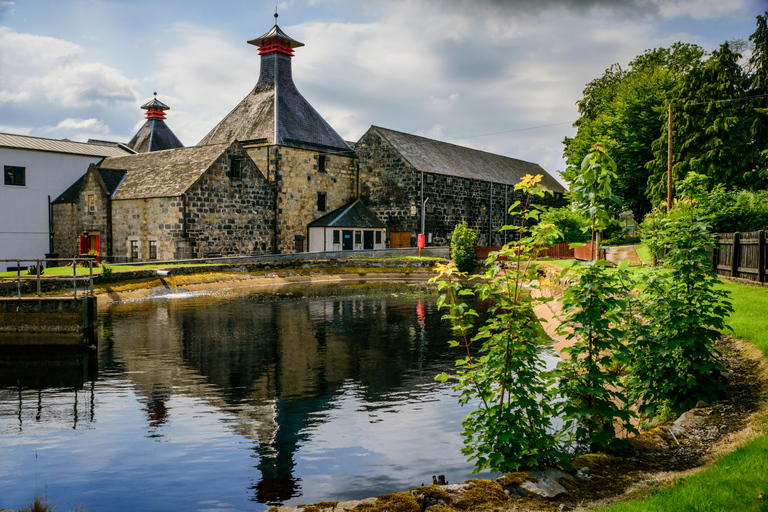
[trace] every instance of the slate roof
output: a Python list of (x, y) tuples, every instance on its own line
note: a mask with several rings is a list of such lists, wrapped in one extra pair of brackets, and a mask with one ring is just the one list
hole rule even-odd
[[(107, 189), (107, 193), (112, 196), (127, 172), (121, 170), (103, 169), (97, 169)], [(53, 204), (74, 203), (78, 202), (82, 185), (85, 179), (87, 173), (83, 175), (64, 192), (51, 203)]]
[(154, 97), (154, 98), (140, 107), (141, 109), (150, 110), (170, 110), (170, 107), (165, 104)]
[(386, 226), (380, 219), (357, 199), (356, 200), (333, 211), (319, 218), (308, 224), (308, 227), (324, 227), (347, 228), (385, 228)]
[[(203, 138), (199, 144), (219, 143), (236, 139), (244, 143), (280, 145), (318, 151), (350, 153), (350, 147), (297, 90), (292, 78), (291, 57), (277, 53), (262, 55), (259, 80), (253, 90), (215, 127)], [(280, 37), (288, 37), (281, 33)], [(261, 37), (253, 41), (261, 41)]]
[(0, 133), (0, 147), (16, 149), (21, 149), (37, 151), (70, 154), (83, 156), (100, 157), (109, 157), (129, 155), (131, 151), (118, 145), (109, 145), (98, 143), (93, 144), (70, 141), (4, 133)]
[(180, 148), (184, 146), (166, 124), (163, 119), (157, 118), (149, 118), (134, 136), (127, 146), (138, 153), (143, 153), (162, 150)]
[(500, 184), (515, 185), (527, 174), (542, 174), (542, 185), (554, 192), (565, 193), (565, 188), (538, 164), (452, 144), (375, 126), (371, 126), (367, 133), (374, 132), (378, 134), (400, 153), (402, 157), (416, 169), (420, 171), (452, 176), (481, 180)]
[(247, 41), (250, 44), (257, 46), (263, 46), (265, 40), (276, 38), (280, 38), (286, 41), (292, 49), (293, 48), (304, 46), (304, 44), (288, 36), (281, 30), (276, 23), (268, 32), (261, 36), (251, 40)]
[(107, 169), (125, 172), (125, 177), (113, 196), (113, 200), (179, 196), (195, 183), (231, 143), (224, 143), (150, 152), (122, 157), (107, 158), (99, 165), (100, 169)]

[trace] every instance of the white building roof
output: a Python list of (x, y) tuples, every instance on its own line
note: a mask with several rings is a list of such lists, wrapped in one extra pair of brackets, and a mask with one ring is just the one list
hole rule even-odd
[(52, 139), (5, 133), (0, 133), (0, 148), (21, 149), (26, 150), (59, 153), (87, 156), (100, 157), (110, 157), (125, 156), (133, 153), (129, 149), (121, 147), (120, 145), (93, 144), (56, 139)]

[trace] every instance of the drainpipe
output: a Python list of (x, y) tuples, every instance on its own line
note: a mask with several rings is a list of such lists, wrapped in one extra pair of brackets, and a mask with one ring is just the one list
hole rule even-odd
[(278, 233), (279, 227), (278, 220), (279, 222), (279, 212), (278, 205), (279, 189), (278, 178), (279, 163), (278, 156), (280, 151), (276, 148), (275, 169), (274, 167), (275, 184), (273, 188), (274, 192), (274, 248), (274, 254), (280, 254)]
[[(508, 196), (507, 194), (508, 190), (508, 186), (509, 185), (505, 184), (505, 197), (504, 218), (504, 225), (508, 225)], [(507, 232), (505, 229), (504, 234), (504, 243), (506, 246), (507, 240)]]
[(493, 202), (493, 184), (491, 181), (490, 185), (489, 204), (489, 237), (488, 246), (491, 247), (492, 245), (492, 235), (493, 231), (492, 226)]
[(422, 213), (421, 217), (422, 225), (422, 234), (424, 234), (425, 219), (424, 198), (424, 173), (425, 172), (421, 171), (421, 185), (420, 200), (422, 204)]
[(54, 240), (53, 221), (51, 200), (51, 196), (48, 194), (48, 212), (49, 234), (49, 253), (54, 253)]

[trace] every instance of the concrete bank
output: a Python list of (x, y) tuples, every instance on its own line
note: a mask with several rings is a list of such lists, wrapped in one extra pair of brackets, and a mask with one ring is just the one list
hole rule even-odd
[(45, 345), (49, 344), (64, 345), (91, 344), (95, 342), (94, 330), (96, 315), (96, 297), (23, 297), (21, 298), (8, 298), (0, 300), (0, 345)]

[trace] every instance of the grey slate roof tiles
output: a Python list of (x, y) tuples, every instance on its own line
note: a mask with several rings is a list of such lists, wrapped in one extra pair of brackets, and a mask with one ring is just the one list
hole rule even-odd
[[(125, 176), (126, 172), (122, 170), (102, 169), (97, 169), (107, 189), (107, 193), (112, 196)], [(78, 202), (82, 185), (85, 179), (86, 174), (84, 174), (64, 192), (53, 201), (52, 204), (74, 203)]]
[(565, 188), (538, 164), (439, 141), (375, 126), (368, 129), (377, 133), (400, 153), (404, 159), (419, 171), (480, 180), (509, 185), (515, 185), (527, 174), (542, 174), (542, 185), (554, 192), (565, 193)]
[(308, 224), (308, 227), (325, 227), (348, 228), (385, 228), (386, 226), (381, 220), (358, 200), (353, 201), (319, 218)]
[(142, 153), (161, 150), (179, 148), (184, 146), (162, 119), (156, 118), (149, 118), (143, 125), (128, 144), (129, 147), (138, 153)]
[(243, 142), (258, 140), (263, 143), (333, 152), (349, 152), (350, 148), (342, 138), (322, 117), (297, 90), (292, 78), (291, 57), (280, 54), (261, 55), (261, 70), (259, 79), (254, 89), (215, 127), (202, 140), (199, 144), (217, 143), (236, 139)]
[(182, 194), (199, 179), (202, 175), (224, 151), (231, 143), (215, 144), (142, 153), (125, 157), (107, 158), (100, 164), (100, 168), (126, 172), (125, 177), (113, 196), (114, 200), (160, 197), (174, 197)]

